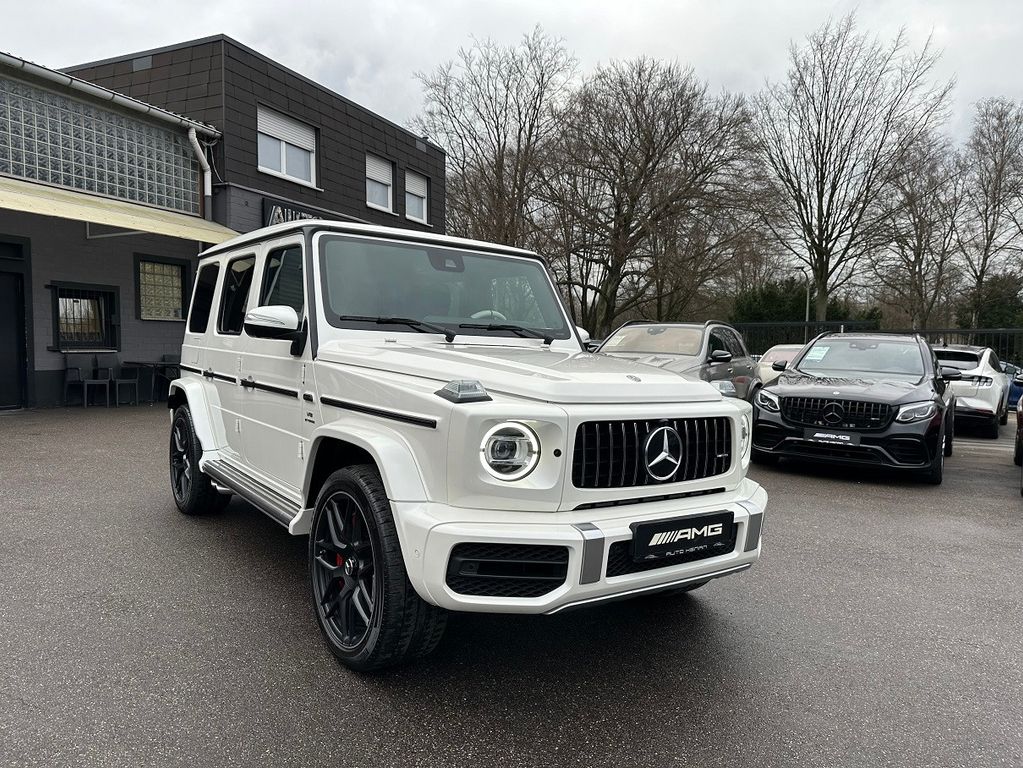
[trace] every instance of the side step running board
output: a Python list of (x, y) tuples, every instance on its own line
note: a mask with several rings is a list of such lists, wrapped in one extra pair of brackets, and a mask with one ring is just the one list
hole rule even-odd
[(201, 469), (218, 484), (224, 486), (240, 496), (271, 518), (288, 528), (301, 511), (300, 506), (259, 482), (248, 477), (221, 460), (209, 460)]

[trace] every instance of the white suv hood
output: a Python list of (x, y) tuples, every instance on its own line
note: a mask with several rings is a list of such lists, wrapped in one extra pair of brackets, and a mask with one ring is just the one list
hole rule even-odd
[(481, 381), (488, 391), (554, 403), (714, 402), (721, 399), (720, 393), (708, 384), (686, 379), (673, 372), (599, 355), (541, 347), (537, 344), (513, 345), (446, 344), (433, 342), (410, 345), (401, 340), (370, 342), (350, 339), (325, 342), (319, 347), (318, 357), (321, 361), (386, 371), (435, 380), (439, 386), (456, 379), (473, 379)]

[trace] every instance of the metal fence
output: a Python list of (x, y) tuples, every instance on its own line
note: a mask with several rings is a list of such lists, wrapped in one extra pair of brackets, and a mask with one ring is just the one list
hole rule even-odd
[[(751, 353), (760, 355), (776, 344), (801, 344), (823, 332), (880, 331), (877, 321), (828, 321), (804, 323), (780, 322), (735, 324), (736, 328), (741, 332)], [(992, 348), (1001, 360), (1018, 365), (1023, 363), (1023, 328), (991, 328), (961, 329), (917, 329), (883, 329), (884, 333), (907, 334), (920, 334), (934, 347), (949, 345), (969, 345)]]

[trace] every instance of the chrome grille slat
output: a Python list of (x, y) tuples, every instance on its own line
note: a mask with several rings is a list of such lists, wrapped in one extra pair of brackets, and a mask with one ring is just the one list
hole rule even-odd
[[(577, 427), (572, 460), (572, 483), (576, 488), (617, 488), (668, 484), (702, 479), (728, 472), (732, 462), (732, 426), (728, 417), (648, 420), (602, 421), (584, 422)], [(651, 431), (663, 425), (673, 426), (681, 441), (683, 454), (678, 468), (673, 476), (662, 482), (654, 480), (647, 471), (644, 455), (646, 440)]]

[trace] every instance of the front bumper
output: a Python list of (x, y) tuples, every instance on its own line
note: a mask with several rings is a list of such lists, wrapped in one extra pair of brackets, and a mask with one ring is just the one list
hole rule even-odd
[[(421, 598), (449, 610), (506, 613), (553, 613), (576, 606), (622, 598), (727, 575), (747, 569), (759, 558), (762, 523), (767, 501), (767, 491), (747, 478), (734, 491), (677, 499), (604, 508), (547, 513), (463, 509), (435, 503), (391, 502), (409, 578)], [(533, 597), (464, 594), (449, 585), (449, 564), (456, 546), (468, 544), (519, 545), (562, 548), (568, 553), (564, 580), (544, 594)], [(632, 572), (622, 572), (622, 551), (632, 539), (631, 523), (700, 516), (722, 511), (732, 512), (735, 535), (733, 549), (710, 557)]]
[[(904, 424), (893, 421), (885, 430), (855, 432), (859, 439), (859, 445), (845, 445), (807, 440), (807, 431), (817, 430), (803, 425), (790, 424), (779, 413), (767, 412), (757, 406), (755, 410), (753, 430), (753, 449), (758, 455), (795, 458), (834, 463), (882, 466), (898, 469), (917, 470), (927, 468), (938, 457), (941, 415), (928, 421)], [(837, 430), (847, 433), (851, 430)]]

